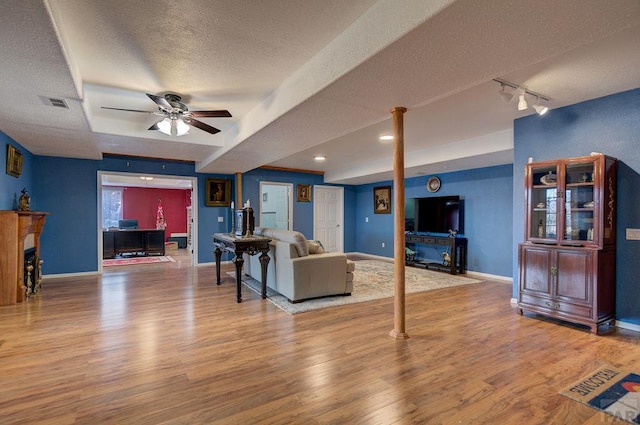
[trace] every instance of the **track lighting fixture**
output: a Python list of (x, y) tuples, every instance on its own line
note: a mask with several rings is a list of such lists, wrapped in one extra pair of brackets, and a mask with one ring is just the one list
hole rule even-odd
[[(543, 115), (550, 109), (546, 106), (541, 104), (541, 99), (548, 102), (550, 99), (538, 93), (532, 91), (523, 86), (518, 85), (502, 79), (497, 78), (493, 80), (501, 85), (499, 93), (503, 100), (508, 103), (517, 95), (518, 101), (517, 107), (518, 111), (525, 111), (530, 105), (539, 115)], [(534, 96), (536, 97), (536, 103), (529, 105), (526, 98), (527, 95)], [(508, 88), (512, 91), (507, 91)]]

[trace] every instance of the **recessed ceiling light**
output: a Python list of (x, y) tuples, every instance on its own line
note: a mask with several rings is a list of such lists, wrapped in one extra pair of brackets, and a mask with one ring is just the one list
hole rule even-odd
[(314, 160), (320, 162), (325, 161), (326, 159), (326, 157), (322, 155), (316, 155), (318, 156), (314, 156)]
[(389, 141), (394, 139), (394, 136), (390, 135), (383, 135), (378, 138), (382, 141)]

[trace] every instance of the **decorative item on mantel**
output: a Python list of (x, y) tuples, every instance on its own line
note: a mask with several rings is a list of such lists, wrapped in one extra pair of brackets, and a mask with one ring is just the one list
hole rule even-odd
[(21, 192), (22, 194), (19, 198), (18, 211), (30, 211), (30, 197), (27, 192), (26, 188), (23, 188)]
[(253, 232), (255, 228), (254, 214), (253, 210), (250, 205), (250, 200), (247, 200), (244, 205), (242, 209), (236, 211), (236, 223), (235, 232), (236, 236), (247, 237), (253, 236)]

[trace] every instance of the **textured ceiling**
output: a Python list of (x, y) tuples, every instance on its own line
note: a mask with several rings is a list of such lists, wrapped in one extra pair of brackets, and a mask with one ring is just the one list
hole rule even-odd
[[(510, 163), (513, 155), (512, 120), (532, 113), (501, 102), (494, 78), (503, 78), (549, 97), (551, 109), (640, 86), (640, 3), (636, 0), (493, 1), (355, 0), (283, 0), (268, 2), (219, 0), (157, 1), (27, 0), (0, 4), (0, 72), (0, 86), (4, 107), (0, 109), (0, 129), (35, 154), (94, 159), (110, 153), (195, 161), (198, 172), (235, 173), (266, 165), (323, 171), (327, 181), (358, 184), (391, 178), (392, 144), (378, 142), (378, 135), (392, 132), (389, 109), (405, 105), (405, 139), (407, 176)], [(234, 118), (206, 118), (202, 120), (222, 130), (215, 136), (194, 128), (187, 136), (171, 137), (147, 129), (159, 118), (155, 115), (100, 109), (104, 106), (151, 111), (158, 110), (144, 93), (160, 94), (180, 93), (191, 110), (229, 109)], [(70, 109), (47, 106), (40, 97), (64, 98)], [(313, 163), (313, 154), (327, 155), (325, 163)]]

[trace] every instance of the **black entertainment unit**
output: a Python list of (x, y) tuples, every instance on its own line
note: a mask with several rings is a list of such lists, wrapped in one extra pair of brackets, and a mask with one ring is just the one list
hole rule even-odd
[(439, 261), (418, 257), (414, 257), (406, 260), (406, 265), (426, 268), (441, 271), (447, 271), (451, 274), (458, 274), (465, 273), (467, 265), (467, 238), (455, 237), (438, 236), (414, 234), (405, 234), (405, 246), (410, 249), (417, 251), (417, 245), (433, 245), (440, 255), (445, 251), (448, 255), (448, 262), (444, 257)]
[[(411, 198), (405, 199), (405, 244), (408, 252), (413, 252), (413, 254), (407, 254), (406, 263), (408, 265), (443, 271), (447, 271), (452, 274), (465, 273), (467, 265), (467, 239), (456, 235), (464, 233), (464, 200), (457, 196), (437, 196), (433, 197)], [(423, 245), (431, 245), (434, 250), (430, 255)]]

